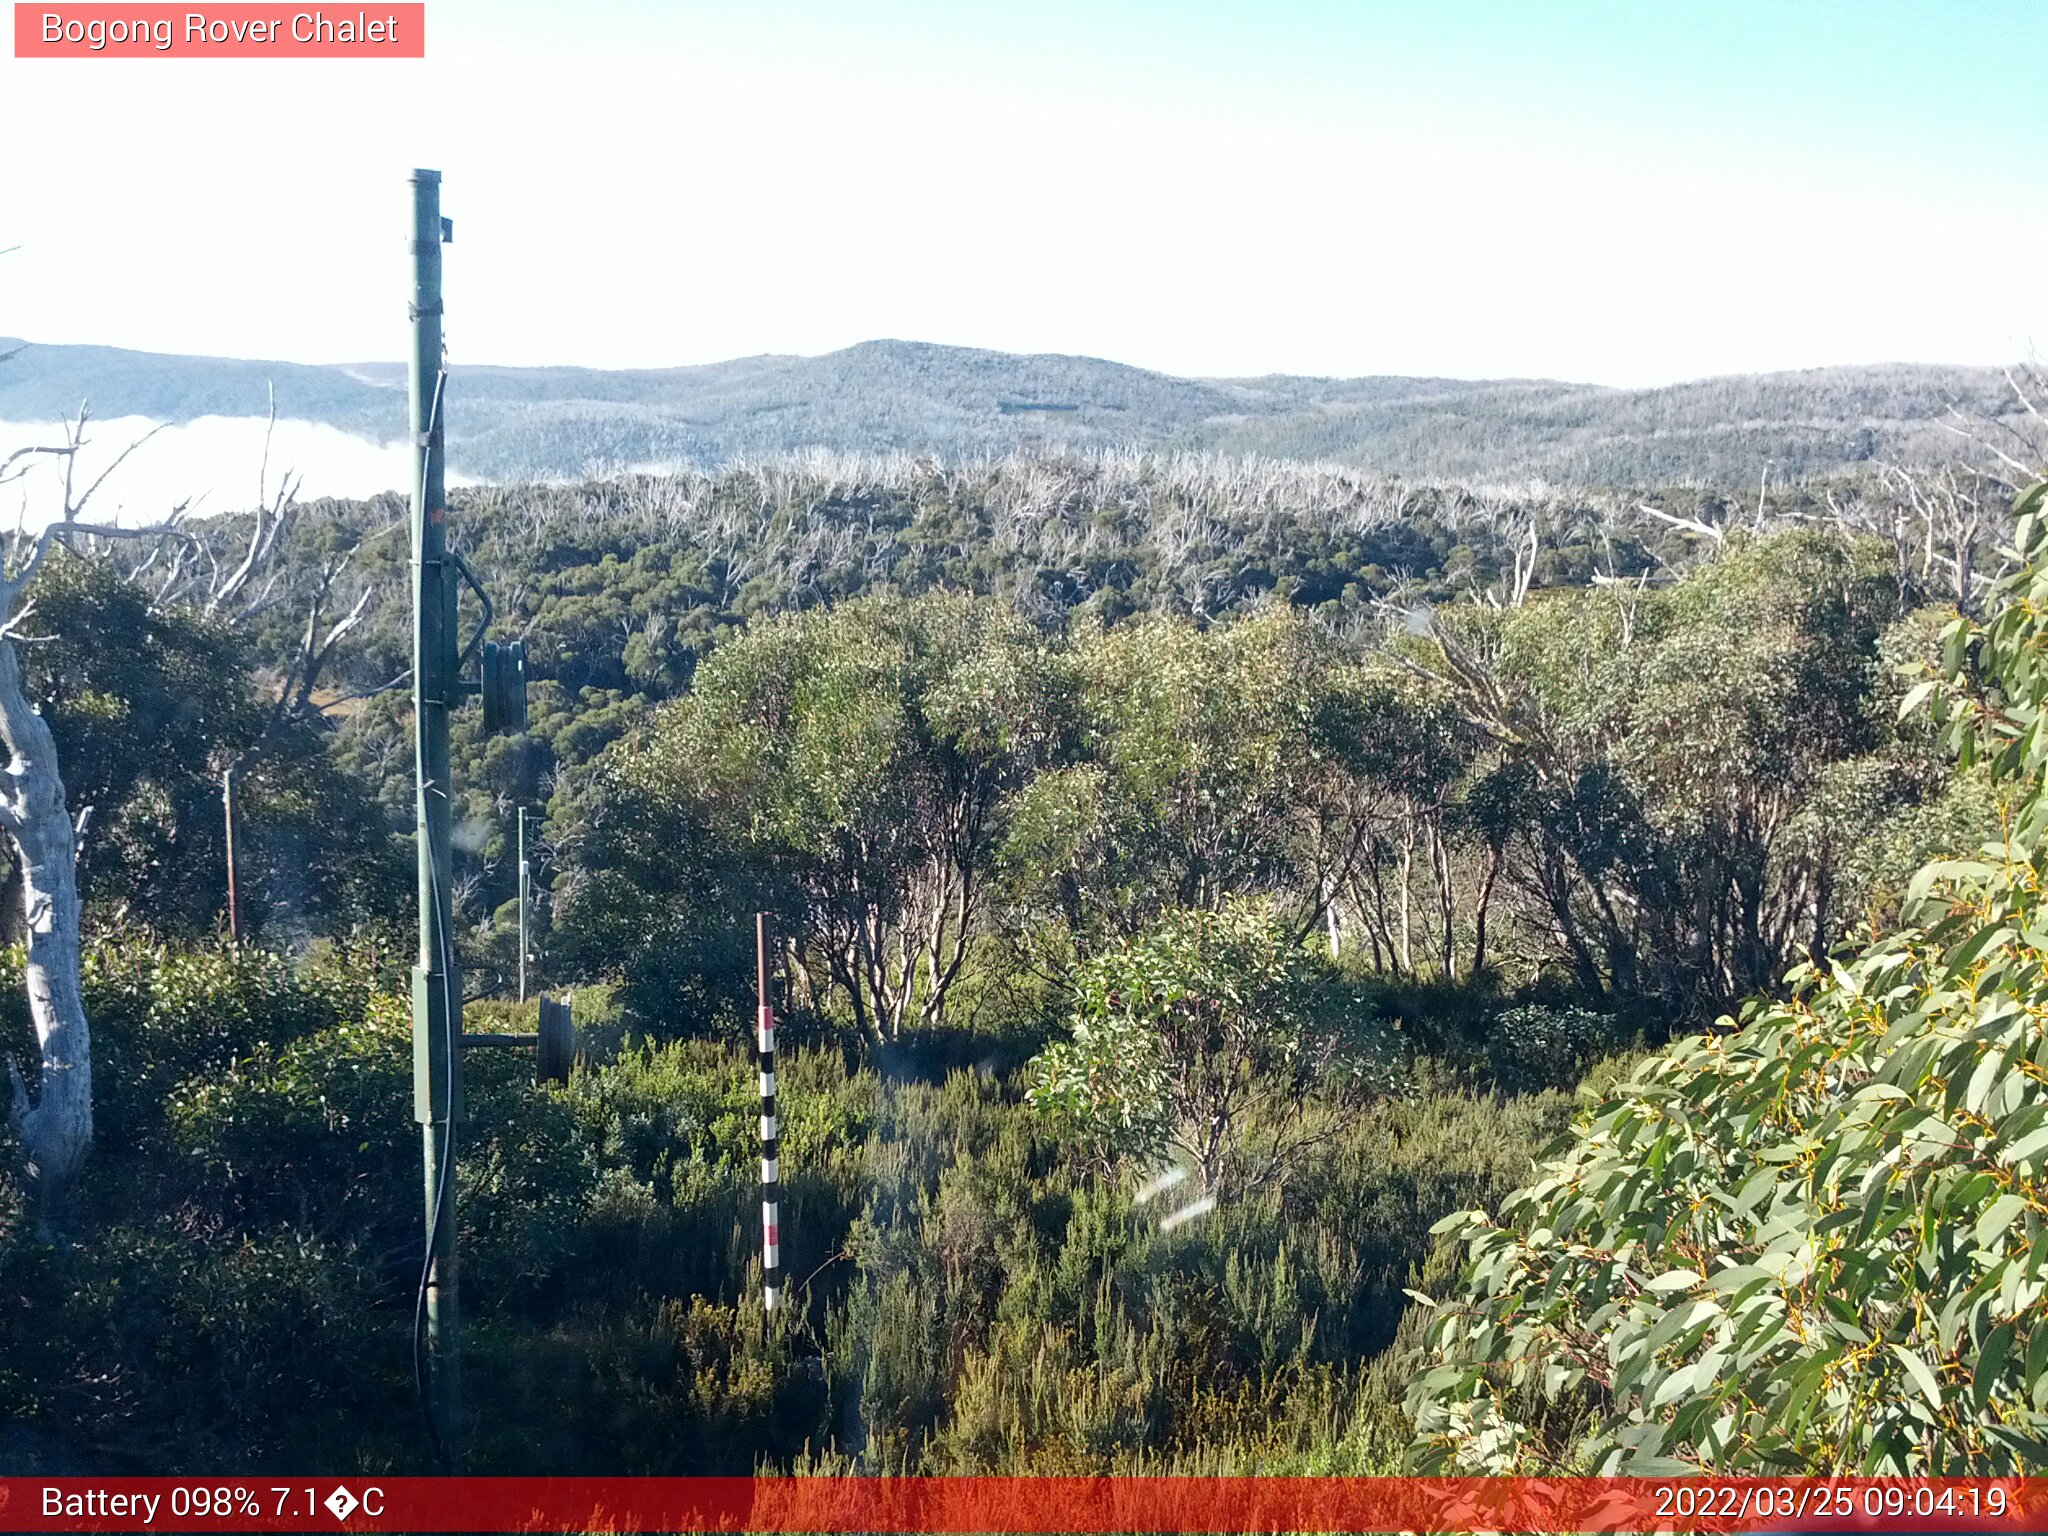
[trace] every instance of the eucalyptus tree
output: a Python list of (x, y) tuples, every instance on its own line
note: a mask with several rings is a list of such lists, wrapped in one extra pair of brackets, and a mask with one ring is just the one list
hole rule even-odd
[(2038, 487), (2021, 501), (2012, 572), (1992, 593), (1984, 623), (1957, 617), (1945, 631), (1945, 658), (1901, 702), (1930, 709), (1962, 767), (1986, 765), (2002, 805), (1996, 832), (1924, 865), (1908, 887), (1900, 923), (1856, 949), (1793, 968), (1790, 997), (1751, 999), (1722, 1032), (1685, 1038), (1610, 1090), (1497, 1212), (1460, 1211), (1439, 1224), (1466, 1249), (1456, 1290), (1434, 1308), (1429, 1355), (1408, 1393), (1420, 1462), (1492, 1472), (1560, 1468), (1647, 1475), (1702, 1469), (1917, 1475), (2029, 1471), (2048, 1451), (2048, 1303), (2039, 1233), (2048, 1205), (2048, 1101), (2042, 1078), (2043, 862), (2048, 856), (2048, 665), (2048, 536)]
[[(20, 656), (22, 684), (31, 705), (50, 727), (78, 832), (77, 879), (85, 908), (128, 912), (159, 932), (211, 926), (220, 909), (222, 849), (219, 763), (258, 736), (263, 716), (244, 635), (188, 605), (156, 606), (149, 591), (105, 560), (60, 553), (40, 565), (31, 588), (33, 634)], [(19, 933), (20, 912), (0, 913), (0, 931)], [(9, 873), (9, 894), (21, 876), (18, 867)]]
[[(148, 437), (132, 442), (89, 484), (78, 472), (90, 413), (82, 407), (60, 442), (24, 447), (0, 461), (0, 484), (20, 478), (37, 461), (57, 462), (55, 514), (37, 531), (18, 530), (0, 563), (0, 743), (9, 753), (0, 804), (20, 897), (25, 984), (34, 1041), (27, 1060), (7, 1060), (11, 1111), (43, 1222), (60, 1215), (92, 1138), (92, 1056), (89, 1024), (80, 997), (80, 835), (97, 809), (115, 837), (138, 829), (119, 825), (114, 804), (161, 768), (194, 767), (194, 753), (261, 750), (327, 708), (315, 695), (338, 642), (360, 621), (371, 599), (366, 590), (348, 615), (324, 624), (335, 566), (306, 614), (306, 642), (299, 664), (282, 669), (278, 695), (269, 710), (252, 709), (234, 624), (262, 608), (284, 583), (278, 555), (296, 487), (288, 476), (273, 498), (261, 493), (240, 545), (194, 535), (178, 507), (161, 523), (127, 528), (84, 516), (94, 495)], [(116, 550), (140, 550), (114, 577), (70, 568), (43, 584), (54, 554), (105, 560)], [(126, 626), (127, 634), (34, 634), (42, 620), (66, 618)], [(60, 734), (70, 736), (78, 780), (95, 798), (74, 808), (60, 759)], [(34, 640), (51, 648), (27, 666), (20, 649)]]
[[(835, 997), (869, 1038), (892, 1040), (908, 1025), (938, 1023), (984, 924), (995, 858), (1018, 790), (1068, 748), (1072, 710), (1066, 670), (1045, 639), (1002, 604), (960, 596), (932, 596), (906, 601), (877, 599), (759, 621), (704, 662), (690, 695), (665, 707), (647, 732), (610, 750), (595, 776), (602, 787), (573, 843), (575, 866), (564, 893), (562, 923), (591, 932), (613, 927), (616, 914), (663, 907), (659, 870), (606, 868), (605, 854), (626, 826), (687, 828), (704, 855), (688, 865), (702, 872), (695, 900), (715, 870), (782, 907), (794, 935), (799, 976), (822, 1001)], [(710, 917), (743, 928), (745, 910)]]
[(1772, 980), (1796, 957), (1824, 953), (1857, 914), (1838, 880), (1855, 847), (1936, 788), (1926, 741), (1896, 728), (1886, 638), (1905, 619), (1904, 598), (1881, 547), (1825, 531), (1734, 538), (1727, 549), (1671, 586), (1644, 590), (1615, 585), (1536, 595), (1520, 610), (1439, 612), (1425, 644), (1406, 652), (1525, 775), (1501, 838), (1504, 875), (1544, 925), (1585, 991), (1652, 995), (1707, 1015)]
[(77, 834), (49, 721), (38, 711), (25, 688), (19, 650), (34, 608), (26, 596), (53, 548), (84, 536), (148, 539), (170, 533), (168, 528), (119, 529), (85, 521), (82, 513), (106, 475), (75, 491), (74, 475), (87, 417), (82, 410), (63, 444), (19, 449), (0, 462), (0, 481), (21, 476), (24, 461), (47, 455), (63, 461), (61, 515), (33, 535), (18, 532), (0, 567), (0, 742), (9, 754), (0, 794), (0, 822), (13, 852), (19, 879), (24, 940), (23, 976), (33, 1036), (33, 1087), (19, 1062), (7, 1060), (11, 1117), (21, 1143), (40, 1221), (47, 1225), (61, 1212), (85, 1158), (92, 1137), (92, 1060), (90, 1034), (80, 992), (80, 906), (77, 884)]
[[(1363, 930), (1376, 968), (1414, 975), (1426, 968), (1445, 981), (1458, 978), (1459, 934), (1468, 917), (1475, 934), (1483, 935), (1492, 890), (1491, 865), (1475, 878), (1468, 867), (1464, 796), (1481, 757), (1482, 737), (1443, 690), (1378, 656), (1342, 676), (1345, 771), (1335, 789), (1340, 820), (1353, 855), (1333, 870), (1332, 894), (1326, 914), (1333, 952), (1339, 947), (1339, 911), (1351, 913)], [(1483, 937), (1478, 937), (1471, 962), (1476, 971), (1484, 964)]]
[(1031, 785), (1007, 854), (1025, 886), (1031, 873), (1062, 888), (1061, 911), (1083, 938), (1137, 931), (1168, 909), (1216, 910), (1232, 896), (1273, 895), (1304, 934), (1316, 924), (1359, 856), (1360, 831), (1340, 814), (1362, 750), (1344, 653), (1327, 632), (1297, 612), (1276, 606), (1246, 618), (1202, 628), (1183, 619), (1148, 617), (1082, 634), (1073, 647), (1081, 692), (1081, 756)]

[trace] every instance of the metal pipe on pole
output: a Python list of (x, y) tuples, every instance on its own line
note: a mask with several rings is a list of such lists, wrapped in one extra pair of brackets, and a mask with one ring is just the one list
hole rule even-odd
[(415, 1117), (422, 1128), (427, 1243), (416, 1320), (416, 1365), (424, 1377), (430, 1428), (451, 1471), (459, 1462), (461, 1397), (457, 1340), (459, 1312), (455, 1214), (455, 1129), (462, 1114), (459, 1046), (461, 993), (452, 944), (452, 806), (450, 790), (449, 711), (459, 701), (455, 574), (447, 551), (443, 408), (442, 245), (449, 233), (440, 213), (440, 174), (423, 168), (412, 173), (411, 289), (408, 382), (413, 473), (411, 523), (414, 611), (413, 697), (416, 745), (416, 804), (420, 945), (412, 975)]
[(519, 953), (518, 966), (518, 1002), (527, 1001), (529, 952), (528, 916), (530, 893), (530, 869), (527, 851), (527, 808), (522, 804), (517, 812), (518, 936)]
[(233, 767), (229, 766), (222, 772), (227, 911), (228, 930), (231, 942), (240, 942), (239, 907), (236, 858), (236, 810)]

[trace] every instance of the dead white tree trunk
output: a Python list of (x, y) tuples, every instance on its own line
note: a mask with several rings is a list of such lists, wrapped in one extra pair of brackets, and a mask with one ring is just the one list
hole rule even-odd
[[(40, 1220), (46, 1224), (60, 1211), (86, 1155), (92, 1135), (91, 1039), (80, 992), (80, 917), (75, 872), (73, 829), (51, 730), (25, 695), (14, 640), (0, 629), (0, 741), (9, 753), (0, 796), (0, 826), (11, 840), (20, 871), (26, 948), (24, 979), (39, 1060), (39, 1083), (33, 1096), (17, 1064), (9, 1061), (10, 1106)], [(22, 581), (0, 582), (0, 615), (12, 621)]]
[[(32, 1088), (18, 1062), (7, 1060), (10, 1117), (21, 1145), (38, 1221), (46, 1230), (61, 1215), (92, 1139), (92, 1054), (80, 983), (80, 906), (76, 882), (76, 838), (51, 729), (24, 689), (16, 640), (33, 607), (23, 597), (53, 544), (73, 536), (116, 538), (187, 537), (173, 524), (131, 529), (80, 522), (78, 516), (95, 490), (139, 443), (130, 445), (90, 487), (74, 497), (73, 476), (87, 416), (82, 409), (63, 446), (40, 451), (64, 458), (63, 515), (32, 538), (17, 538), (10, 569), (0, 568), (0, 743), (8, 757), (0, 773), (0, 823), (20, 868), (25, 940), (24, 982), (37, 1054), (37, 1080)], [(0, 480), (4, 480), (25, 449), (0, 465)]]

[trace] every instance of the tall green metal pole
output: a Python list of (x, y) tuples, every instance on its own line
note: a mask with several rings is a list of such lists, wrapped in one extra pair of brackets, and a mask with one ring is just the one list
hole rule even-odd
[(443, 407), (440, 176), (435, 170), (412, 173), (412, 347), (408, 371), (414, 471), (411, 513), (415, 619), (414, 663), (420, 948), (413, 978), (415, 1114), (422, 1128), (428, 1250), (424, 1302), (431, 1413), (449, 1459), (458, 1457), (461, 1397), (457, 1351), (458, 1297), (454, 1205), (454, 1129), (462, 1114), (459, 1047), (461, 993), (450, 940), (452, 873), (449, 712), (458, 700), (454, 573), (446, 559)]

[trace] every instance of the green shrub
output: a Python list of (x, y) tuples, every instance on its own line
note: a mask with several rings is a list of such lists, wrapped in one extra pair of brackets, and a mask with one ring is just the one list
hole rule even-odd
[[(171, 1148), (189, 1165), (193, 1202), (216, 1220), (244, 1230), (274, 1221), (347, 1247), (387, 1253), (416, 1243), (425, 1198), (420, 1183), (421, 1135), (412, 1111), (411, 1015), (408, 1001), (379, 995), (358, 1018), (280, 1047), (260, 1046), (222, 1075), (188, 1081), (171, 1096)], [(576, 1221), (595, 1181), (595, 1167), (571, 1106), (559, 1092), (532, 1083), (532, 1060), (526, 1052), (470, 1050), (464, 1060), (464, 1116), (457, 1133), (458, 1200), (467, 1277), (497, 1297), (543, 1282), (576, 1251)]]
[(9, 1320), (7, 1356), (23, 1362), (27, 1396), (8, 1401), (8, 1417), (21, 1421), (37, 1414), (125, 1465), (169, 1470), (208, 1466), (298, 1470), (311, 1446), (345, 1440), (366, 1467), (388, 1462), (407, 1434), (403, 1341), (368, 1272), (331, 1246), (285, 1227), (226, 1242), (197, 1241), (188, 1233), (119, 1226), (98, 1232), (90, 1245), (58, 1254), (46, 1250), (18, 1277), (34, 1304), (34, 1318)]
[[(351, 955), (337, 951), (323, 965), (303, 966), (264, 948), (218, 944), (187, 948), (125, 941), (93, 943), (83, 957), (81, 981), (85, 1010), (93, 1028), (96, 1162), (104, 1178), (126, 1180), (161, 1153), (164, 1109), (172, 1091), (183, 1082), (222, 1075), (242, 1055), (263, 1045), (282, 1045), (325, 1028), (362, 1008), (368, 977)], [(0, 991), (19, 1034), (27, 1034), (18, 946), (0, 957)]]
[(1490, 1077), (1505, 1092), (1532, 1092), (1547, 1088), (1568, 1089), (1580, 1081), (1596, 1061), (1621, 1049), (1626, 1042), (1624, 1027), (1611, 1015), (1580, 1008), (1528, 1004), (1501, 1011), (1489, 1020), (1486, 1054)]
[(1034, 1059), (1027, 1099), (1105, 1172), (1127, 1162), (1156, 1164), (1170, 1149), (1190, 1160), (1208, 1190), (1220, 1186), (1227, 1167), (1241, 1186), (1277, 1179), (1329, 1129), (1327, 1110), (1345, 1111), (1397, 1085), (1396, 1056), (1383, 1032), (1363, 1020), (1335, 968), (1303, 947), (1268, 905), (1233, 901), (1217, 912), (1195, 909), (1170, 912), (1136, 939), (1113, 940), (1076, 970), (1070, 1031)]
[(1476, 1209), (1446, 1219), (1470, 1258), (1455, 1297), (1438, 1309), (1431, 1365), (1410, 1391), (1421, 1460), (1499, 1470), (1556, 1465), (1653, 1474), (1685, 1467), (1925, 1475), (2026, 1470), (2048, 1458), (2048, 1241), (2048, 932), (2042, 890), (2048, 863), (2048, 744), (2041, 727), (2048, 683), (2048, 542), (2037, 487), (2020, 509), (2017, 571), (2001, 583), (1995, 615), (1981, 628), (1961, 619), (1948, 629), (1946, 678), (1928, 678), (1906, 701), (1927, 699), (1965, 766), (1982, 757), (2011, 794), (2006, 837), (1973, 857), (1928, 864), (1907, 891), (1906, 926), (1822, 967), (1800, 967), (1791, 999), (1747, 1004), (1739, 1031), (1685, 1040), (1651, 1060), (1581, 1119), (1495, 1219)]
[[(1562, 1123), (1564, 1096), (1484, 1097), (1421, 1066), (1405, 1092), (1329, 1116), (1283, 1187), (1258, 1188), (1167, 1229), (1195, 1185), (1140, 1201), (1124, 1178), (1088, 1177), (1023, 1098), (1023, 1068), (984, 1054), (1012, 1036), (947, 1035), (941, 1051), (878, 1050), (857, 1067), (840, 1048), (802, 1045), (782, 1052), (783, 1228), (789, 1303), (769, 1319), (760, 1310), (757, 1088), (750, 1042), (736, 1038), (633, 1047), (580, 1069), (567, 1089), (534, 1086), (525, 1052), (469, 1052), (458, 1193), (475, 1470), (674, 1474), (827, 1465), (931, 1471), (1386, 1470), (1392, 1450), (1391, 1366), (1364, 1359), (1400, 1340), (1406, 1287), (1429, 1271), (1428, 1224), (1448, 1210), (1491, 1199), (1526, 1176), (1531, 1150)], [(159, 1097), (152, 1181), (106, 1187), (107, 1221), (84, 1248), (1, 1247), (0, 1340), (6, 1423), (63, 1427), (94, 1455), (168, 1471), (200, 1453), (224, 1466), (423, 1468), (407, 1353), (422, 1208), (407, 1003), (389, 995), (344, 990), (316, 1009), (283, 962), (242, 957), (257, 1000), (225, 1008), (222, 1034), (195, 1037), (168, 1006), (150, 1014), (158, 976), (184, 974), (170, 953), (143, 969), (131, 1008), (196, 1065)], [(524, 1019), (511, 1004), (477, 1008), (472, 1025), (515, 1029)], [(1257, 1106), (1241, 1122), (1254, 1138), (1276, 1130)]]
[(757, 1296), (731, 1306), (700, 1297), (645, 1299), (579, 1311), (543, 1334), (487, 1323), (472, 1334), (470, 1380), (488, 1382), (492, 1394), (473, 1441), (471, 1465), (527, 1473), (540, 1465), (553, 1475), (748, 1475), (765, 1459), (786, 1464), (824, 1436), (826, 1388), (818, 1373), (805, 1365), (787, 1329), (767, 1325)]
[(376, 1227), (395, 1234), (418, 1205), (419, 1137), (412, 1117), (410, 1015), (409, 1004), (389, 996), (376, 999), (361, 1017), (281, 1046), (262, 1045), (224, 1071), (187, 1080), (172, 1093), (167, 1112), (171, 1149), (189, 1171), (184, 1181), (214, 1218), (245, 1228), (289, 1220), (331, 1238)]
[(1532, 1151), (1566, 1122), (1570, 1100), (1557, 1093), (1506, 1101), (1424, 1081), (1412, 1095), (1367, 1103), (1305, 1160), (1283, 1191), (1263, 1188), (1165, 1224), (1198, 1193), (1193, 1181), (1141, 1202), (1124, 1181), (1082, 1176), (1000, 1086), (963, 1073), (939, 1085), (884, 1083), (866, 1209), (848, 1237), (851, 1282), (826, 1313), (823, 1348), (835, 1385), (835, 1444), (870, 1469), (974, 1471), (1253, 1470), (1272, 1462), (1312, 1470), (1386, 1470), (1398, 1450), (1398, 1375), (1362, 1363), (1398, 1338), (1406, 1295), (1429, 1265), (1428, 1227), (1442, 1212), (1502, 1193), (1527, 1176)]

